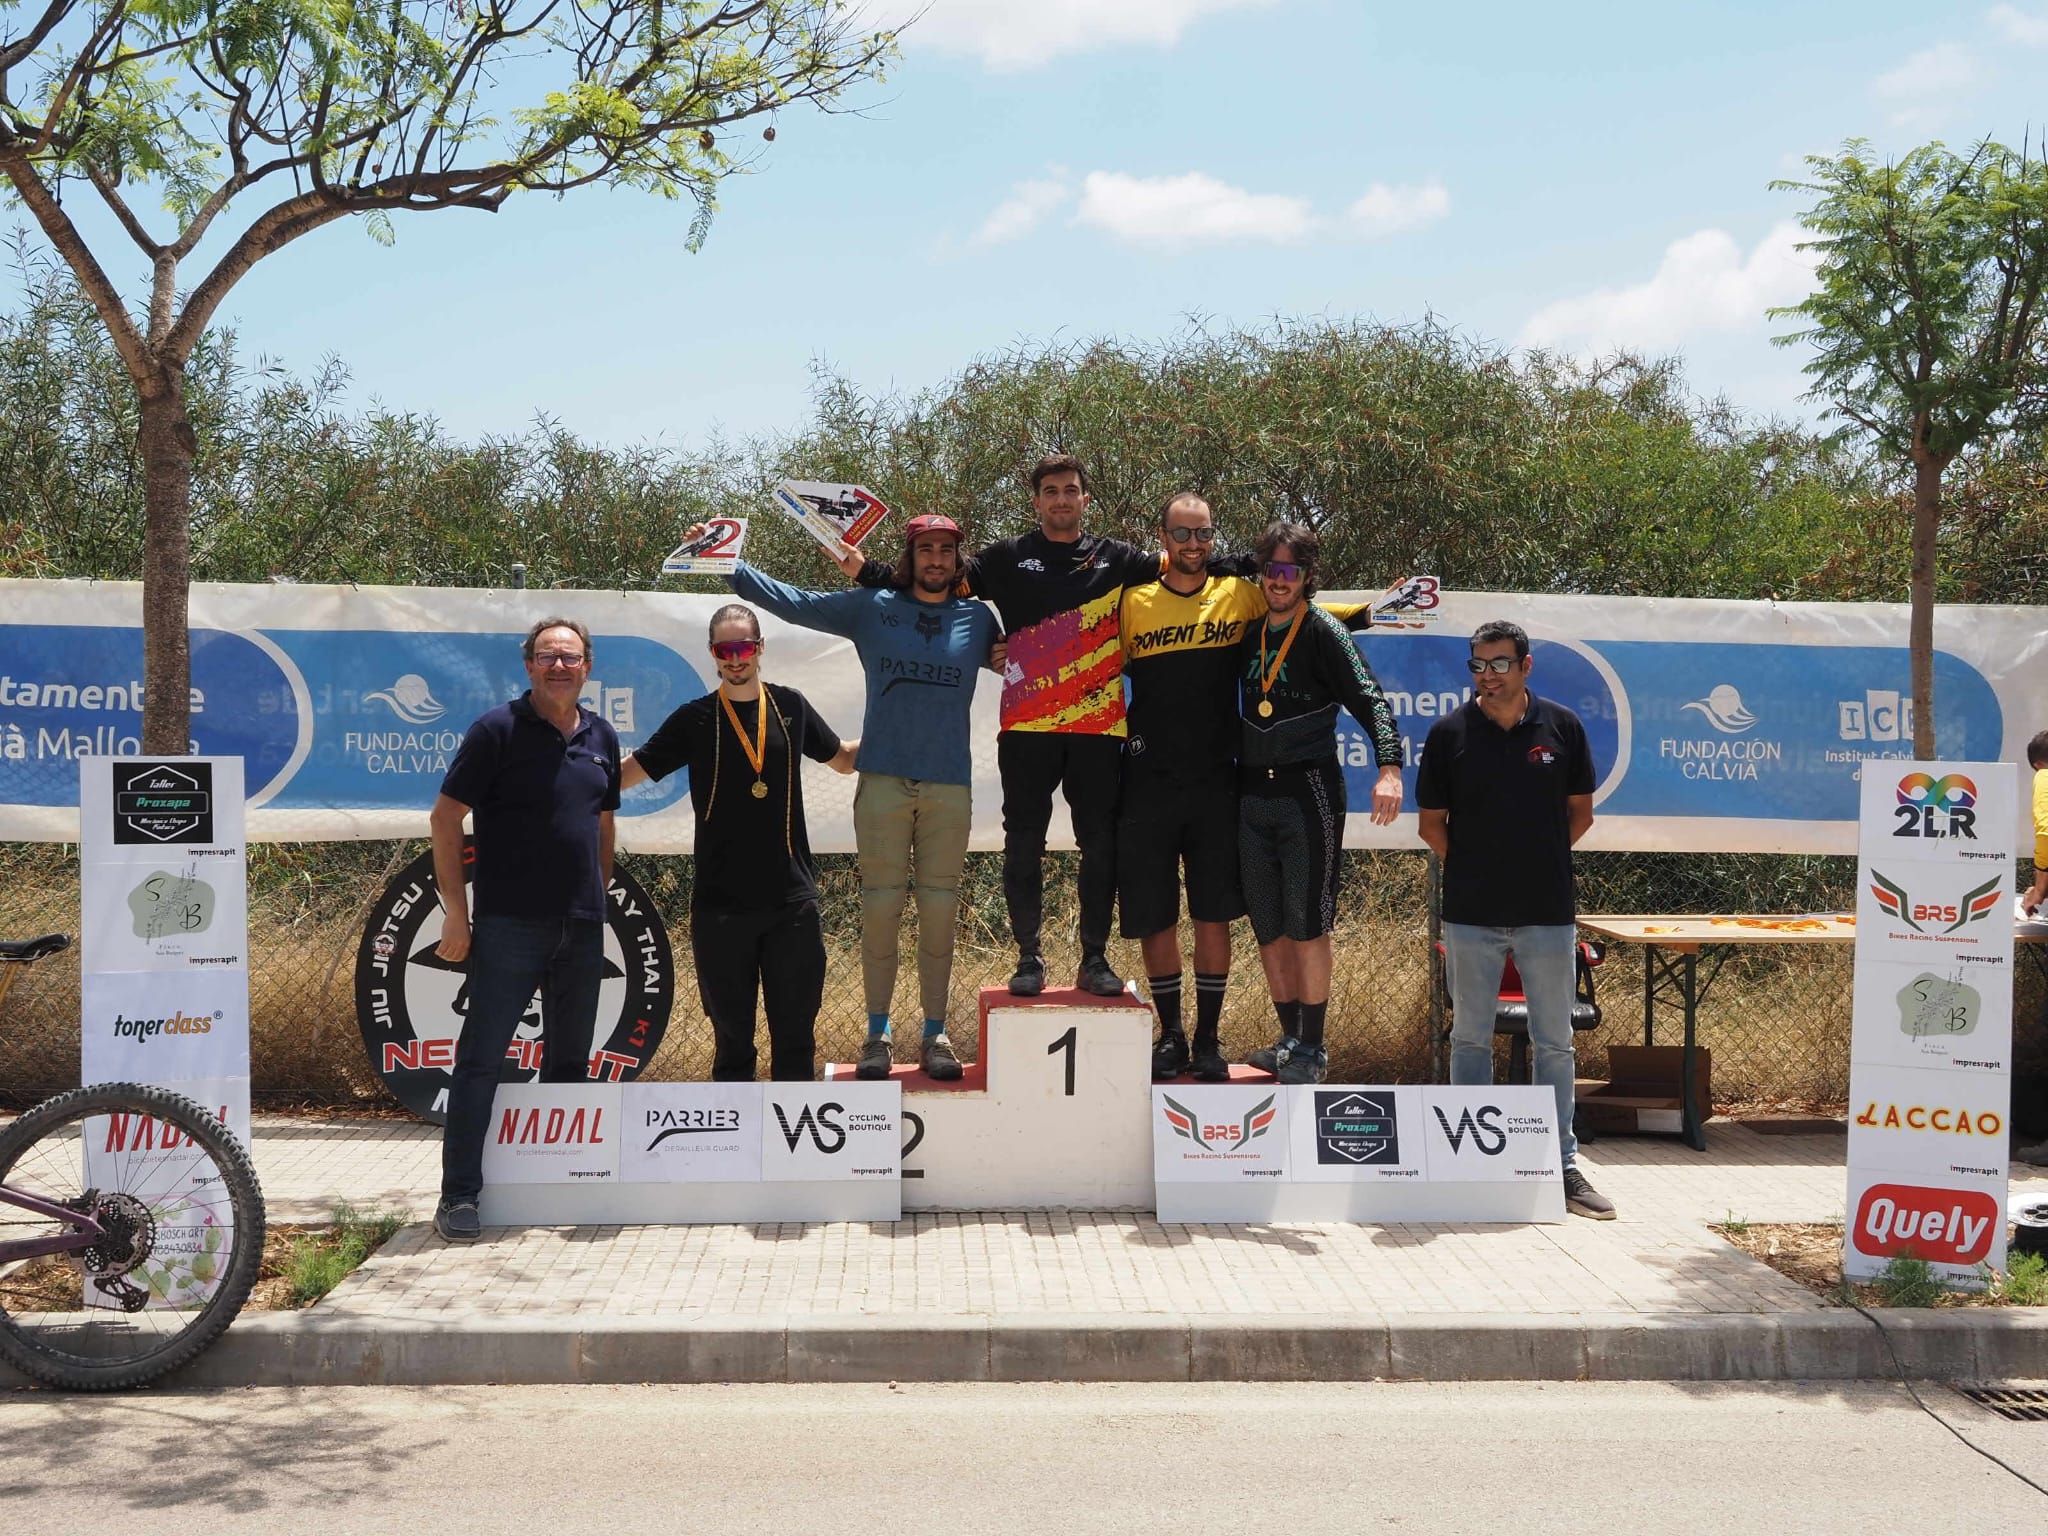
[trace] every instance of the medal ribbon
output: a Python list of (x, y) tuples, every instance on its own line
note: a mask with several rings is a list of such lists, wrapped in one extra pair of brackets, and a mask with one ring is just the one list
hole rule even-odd
[(1307, 611), (1307, 606), (1305, 602), (1289, 627), (1277, 653), (1268, 666), (1266, 650), (1266, 642), (1269, 626), (1262, 623), (1260, 631), (1260, 659), (1262, 671), (1260, 690), (1262, 695), (1269, 694), (1272, 686), (1282, 668)]
[(750, 743), (739, 718), (722, 686), (719, 691), (720, 702), (746, 757), (757, 776), (757, 782), (765, 783), (765, 747), (768, 710), (765, 698), (757, 702), (757, 727), (756, 740)]

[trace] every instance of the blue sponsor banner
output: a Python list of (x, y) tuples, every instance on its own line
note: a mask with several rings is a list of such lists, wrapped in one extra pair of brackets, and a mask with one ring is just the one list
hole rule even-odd
[[(1599, 808), (1610, 815), (1846, 821), (1857, 817), (1859, 766), (1864, 759), (1911, 759), (1913, 727), (1907, 659), (1897, 648), (1600, 640), (1588, 645), (1611, 663), (1628, 700), (1632, 743), (1625, 774)], [(2000, 757), (2005, 720), (1997, 696), (1981, 672), (1951, 654), (1935, 653), (1936, 751), (1943, 758), (1986, 760)]]

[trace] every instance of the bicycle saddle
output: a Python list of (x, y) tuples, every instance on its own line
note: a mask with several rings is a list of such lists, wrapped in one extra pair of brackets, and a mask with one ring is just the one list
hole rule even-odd
[(53, 933), (30, 939), (17, 941), (0, 941), (0, 962), (31, 963), (59, 952), (69, 947), (72, 941), (69, 934)]

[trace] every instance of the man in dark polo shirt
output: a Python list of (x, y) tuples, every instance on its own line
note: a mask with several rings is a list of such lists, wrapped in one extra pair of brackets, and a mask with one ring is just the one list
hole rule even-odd
[[(435, 872), (444, 914), (438, 957), (468, 966), (468, 1011), (458, 1042), (444, 1134), (444, 1173), (434, 1227), (449, 1242), (477, 1240), (484, 1140), (505, 1053), (536, 989), (542, 994), (542, 1082), (578, 1082), (587, 1079), (603, 960), (602, 936), (613, 851), (613, 817), (620, 795), (620, 748), (613, 727), (578, 703), (593, 657), (588, 630), (574, 619), (548, 618), (533, 626), (521, 648), (531, 686), (520, 698), (486, 712), (470, 727), (447, 773), (430, 817)], [(474, 921), (463, 875), (463, 820), (474, 813)]]
[(1575, 1063), (1570, 1018), (1575, 979), (1576, 911), (1571, 849), (1592, 825), (1595, 776), (1583, 724), (1572, 711), (1527, 689), (1532, 663), (1527, 635), (1514, 623), (1493, 620), (1475, 631), (1467, 664), (1475, 697), (1429, 730), (1416, 778), (1420, 836), (1443, 862), (1442, 918), (1453, 1013), (1450, 1077), (1454, 1086), (1492, 1083), (1495, 1004), (1506, 960), (1513, 955), (1527, 999), (1534, 1079), (1554, 1090), (1568, 1209), (1593, 1219), (1613, 1219), (1615, 1210), (1577, 1168), (1573, 1129)]

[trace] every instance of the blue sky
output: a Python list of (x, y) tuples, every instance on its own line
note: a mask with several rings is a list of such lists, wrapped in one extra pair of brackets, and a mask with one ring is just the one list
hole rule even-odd
[[(399, 220), (395, 248), (379, 248), (355, 225), (333, 225), (259, 264), (223, 307), (246, 349), (307, 372), (332, 351), (353, 369), (352, 401), (433, 414), (460, 436), (515, 430), (543, 411), (593, 440), (678, 442), (799, 427), (806, 415), (813, 362), (825, 362), (873, 392), (933, 385), (972, 359), (1026, 339), (1169, 336), (1199, 314), (1214, 328), (1310, 314), (1410, 321), (1427, 313), (1500, 344), (1683, 352), (1695, 386), (1757, 412), (1797, 409), (1799, 356), (1768, 346), (1764, 306), (1796, 301), (1808, 286), (1793, 224), (1801, 199), (1767, 187), (1852, 135), (1894, 152), (1935, 136), (1959, 145), (1988, 134), (2013, 143), (2048, 117), (2048, 0), (1938, 8), (1889, 0), (1658, 7), (1634, 3), (1384, 5), (1374, 0), (933, 0), (885, 85), (864, 92), (862, 115), (786, 114), (757, 174), (730, 181), (703, 252), (686, 253), (689, 205), (604, 190)], [(905, 15), (916, 4), (869, 0), (870, 10)]]

